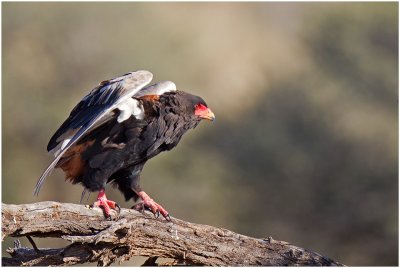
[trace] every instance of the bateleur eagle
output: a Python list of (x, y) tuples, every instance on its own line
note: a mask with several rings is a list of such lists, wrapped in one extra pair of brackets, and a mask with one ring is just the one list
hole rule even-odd
[(214, 120), (214, 115), (202, 98), (182, 91), (177, 91), (174, 83), (169, 81), (162, 82), (146, 87), (151, 81), (153, 76), (150, 72), (142, 70), (131, 72), (116, 78), (102, 82), (96, 87), (77, 104), (66, 120), (55, 133), (48, 143), (47, 150), (54, 154), (55, 158), (44, 172), (38, 181), (35, 190), (37, 196), (45, 179), (54, 168), (60, 168), (66, 173), (66, 179), (74, 184), (81, 183), (84, 187), (84, 191), (99, 192), (97, 200), (93, 205), (101, 207), (104, 211), (105, 216), (109, 219), (111, 209), (120, 208), (116, 203), (106, 198), (105, 191), (106, 184), (110, 182), (117, 186), (127, 200), (139, 198), (143, 201), (134, 207), (138, 209), (147, 209), (153, 212), (157, 217), (161, 213), (168, 221), (170, 218), (168, 212), (147, 195), (140, 187), (140, 174), (146, 162), (163, 151), (170, 150), (178, 144), (183, 134), (190, 129), (195, 128), (202, 119)]

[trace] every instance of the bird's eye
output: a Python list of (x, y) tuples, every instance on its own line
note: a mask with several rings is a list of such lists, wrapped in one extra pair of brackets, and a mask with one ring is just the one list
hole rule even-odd
[(207, 108), (205, 105), (201, 104), (197, 104), (194, 106), (195, 110), (206, 110)]

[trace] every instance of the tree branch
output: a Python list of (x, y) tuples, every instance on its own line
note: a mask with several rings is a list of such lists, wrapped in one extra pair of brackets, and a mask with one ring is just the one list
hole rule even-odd
[(96, 262), (100, 265), (109, 265), (118, 260), (122, 262), (133, 256), (144, 256), (153, 257), (146, 262), (149, 265), (155, 265), (156, 257), (171, 258), (175, 260), (172, 264), (217, 266), (290, 265), (341, 265), (341, 264), (315, 253), (272, 238), (262, 239), (251, 238), (225, 229), (204, 225), (190, 223), (174, 218), (169, 223), (163, 219), (156, 220), (149, 214), (145, 215), (134, 210), (122, 209), (118, 217), (115, 212), (113, 221), (105, 220), (102, 211), (98, 208), (90, 209), (86, 206), (53, 202), (42, 202), (33, 204), (14, 205), (2, 204), (2, 240), (7, 236), (20, 237), (24, 236), (37, 237), (59, 237), (72, 243), (66, 247), (57, 249), (42, 249), (24, 248), (15, 243), (14, 247), (7, 250), (12, 258), (2, 257), (2, 264), (6, 266), (61, 265), (81, 264), (87, 262)]

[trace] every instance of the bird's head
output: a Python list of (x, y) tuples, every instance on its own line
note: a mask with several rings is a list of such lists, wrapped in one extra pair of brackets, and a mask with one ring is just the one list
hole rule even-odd
[(182, 91), (178, 91), (177, 97), (179, 101), (180, 106), (184, 109), (185, 113), (186, 113), (194, 117), (199, 120), (204, 119), (211, 120), (209, 121), (214, 121), (215, 119), (215, 115), (207, 105), (206, 103), (201, 97), (197, 96)]

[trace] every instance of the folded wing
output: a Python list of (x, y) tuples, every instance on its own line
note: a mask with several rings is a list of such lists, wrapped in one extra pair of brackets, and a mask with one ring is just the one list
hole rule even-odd
[(38, 194), (41, 186), (46, 178), (54, 168), (64, 153), (81, 138), (87, 133), (109, 120), (113, 117), (113, 110), (119, 108), (123, 109), (124, 105), (127, 101), (131, 103), (130, 99), (152, 80), (153, 75), (147, 71), (135, 71), (110, 80), (104, 81), (80, 101), (72, 111), (68, 118), (55, 133), (51, 139), (47, 147), (48, 151), (55, 153), (55, 158), (43, 173), (37, 183), (34, 194)]

